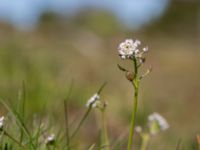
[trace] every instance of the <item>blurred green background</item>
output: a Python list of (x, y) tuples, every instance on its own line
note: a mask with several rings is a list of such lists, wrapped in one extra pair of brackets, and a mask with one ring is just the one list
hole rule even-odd
[[(49, 11), (43, 13), (36, 27), (31, 30), (25, 30), (17, 28), (14, 25), (1, 21), (0, 26), (0, 97), (14, 105), (17, 103), (18, 94), (24, 80), (25, 84), (27, 101), (26, 104), (27, 118), (31, 119), (34, 114), (48, 117), (50, 121), (56, 119), (56, 126), (63, 127), (63, 100), (67, 95), (71, 81), (73, 85), (70, 101), (70, 120), (71, 122), (85, 110), (85, 104), (88, 98), (94, 93), (105, 80), (108, 83), (101, 97), (109, 103), (107, 116), (110, 136), (112, 140), (128, 132), (128, 125), (130, 117), (132, 102), (133, 90), (129, 82), (125, 79), (124, 75), (117, 67), (118, 62), (130, 69), (132, 65), (127, 61), (122, 61), (118, 56), (117, 48), (119, 43), (127, 38), (137, 38), (141, 40), (144, 45), (148, 45), (149, 49), (146, 62), (142, 70), (144, 71), (150, 66), (154, 67), (152, 73), (146, 78), (142, 82), (140, 91), (138, 116), (137, 124), (144, 126), (148, 115), (153, 112), (158, 112), (167, 118), (171, 128), (151, 140), (150, 149), (167, 150), (175, 149), (177, 143), (181, 138), (183, 150), (197, 149), (195, 138), (196, 134), (200, 132), (200, 82), (199, 80), (200, 74), (200, 4), (198, 1), (182, 0), (173, 0), (169, 4), (162, 16), (159, 17), (146, 25), (136, 29), (128, 28), (121, 23), (109, 12), (99, 9), (89, 9), (76, 14), (72, 17), (59, 16)], [(98, 119), (95, 119), (96, 114), (92, 114), (81, 131), (86, 143), (92, 143), (97, 136), (98, 132)], [(4, 108), (0, 106), (0, 115), (6, 114)], [(94, 128), (94, 132), (90, 132), (91, 128)]]

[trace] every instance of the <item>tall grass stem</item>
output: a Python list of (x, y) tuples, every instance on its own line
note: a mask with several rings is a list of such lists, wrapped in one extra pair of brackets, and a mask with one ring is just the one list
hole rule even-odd
[(92, 108), (91, 109), (91, 105), (86, 111), (83, 117), (75, 130), (71, 136), (70, 139), (74, 137), (78, 132), (80, 128), (86, 119), (90, 112)]

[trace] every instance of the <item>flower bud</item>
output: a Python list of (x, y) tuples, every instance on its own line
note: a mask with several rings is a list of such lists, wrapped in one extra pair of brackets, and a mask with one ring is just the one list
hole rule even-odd
[(132, 82), (134, 78), (134, 73), (129, 71), (127, 71), (126, 74), (126, 78), (130, 81)]
[(145, 63), (146, 59), (144, 58), (142, 56), (139, 60), (141, 64)]

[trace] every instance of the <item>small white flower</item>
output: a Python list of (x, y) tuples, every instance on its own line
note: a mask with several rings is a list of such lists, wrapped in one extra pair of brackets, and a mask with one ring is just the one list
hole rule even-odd
[(93, 108), (97, 106), (97, 103), (95, 102), (99, 101), (100, 97), (97, 93), (95, 94), (87, 101), (86, 106), (87, 107), (88, 107), (92, 106)]
[(148, 47), (144, 47), (143, 50), (143, 52), (148, 52)]
[(141, 44), (141, 41), (140, 41), (136, 39), (134, 43), (134, 46), (137, 47)]
[(141, 133), (142, 132), (142, 128), (140, 126), (136, 126), (135, 129), (135, 130), (137, 133)]
[(46, 144), (50, 144), (50, 145), (54, 144), (55, 140), (55, 136), (56, 135), (52, 134), (48, 136), (46, 140)]
[(2, 131), (4, 124), (4, 116), (0, 117), (0, 128)]
[(140, 50), (139, 52), (139, 49), (136, 49), (135, 51), (135, 55), (139, 54)]
[(141, 44), (142, 43), (138, 40), (126, 39), (124, 42), (120, 43), (118, 48), (119, 56), (123, 59), (127, 59), (134, 58), (132, 57), (138, 58), (142, 57), (142, 55), (143, 53), (148, 51), (148, 48), (146, 47), (142, 49), (139, 48), (139, 47)]
[(124, 42), (120, 43), (120, 44), (118, 48), (119, 54), (122, 59), (127, 59), (132, 57), (137, 49), (137, 48), (140, 44), (140, 41), (138, 40), (134, 41), (131, 39), (126, 39)]
[(149, 114), (148, 120), (151, 122), (156, 122), (159, 126), (161, 130), (165, 130), (169, 128), (169, 125), (165, 118), (163, 117), (158, 113), (155, 112), (153, 113), (150, 115)]

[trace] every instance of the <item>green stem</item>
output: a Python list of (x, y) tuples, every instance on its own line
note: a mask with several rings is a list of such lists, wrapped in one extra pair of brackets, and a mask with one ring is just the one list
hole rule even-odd
[(139, 85), (139, 81), (137, 75), (138, 77), (138, 72), (137, 61), (134, 57), (134, 64), (135, 74), (133, 82), (134, 89), (134, 93), (133, 108), (131, 122), (131, 128), (130, 126), (129, 136), (127, 150), (131, 150), (132, 145), (133, 141), (134, 130), (135, 126), (136, 116), (138, 101), (138, 97)]
[(106, 122), (105, 109), (104, 109), (100, 112), (102, 112), (102, 147), (101, 145), (102, 149), (106, 150), (110, 150), (109, 141), (107, 130), (106, 124), (107, 126)]
[(65, 120), (66, 132), (66, 140), (67, 148), (70, 150), (70, 141), (69, 132), (69, 128), (68, 115), (68, 100), (64, 100), (64, 108), (65, 114), (64, 112), (65, 116)]
[[(22, 121), (25, 122), (25, 112), (26, 98), (26, 92), (25, 83), (23, 80), (22, 89), (22, 95), (23, 93), (22, 98), (22, 109), (21, 113)], [(20, 142), (24, 141), (23, 140), (24, 134), (23, 129), (21, 129)]]
[(146, 133), (142, 135), (142, 141), (140, 150), (147, 150), (150, 138), (150, 135)]
[[(80, 122), (75, 130), (72, 134), (70, 138), (69, 139), (73, 138), (77, 133), (84, 122), (88, 116), (92, 108), (92, 105), (90, 105), (84, 115)], [(97, 93), (99, 95), (102, 91), (107, 83), (108, 82), (104, 82), (101, 86)]]
[(74, 137), (77, 133), (84, 122), (89, 114), (92, 108), (91, 107), (90, 105), (89, 107), (85, 113), (83, 117), (75, 130), (71, 136), (70, 139)]

